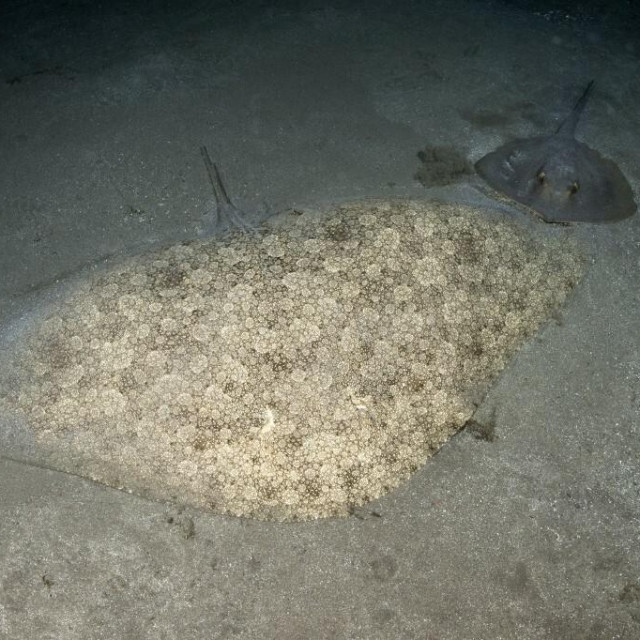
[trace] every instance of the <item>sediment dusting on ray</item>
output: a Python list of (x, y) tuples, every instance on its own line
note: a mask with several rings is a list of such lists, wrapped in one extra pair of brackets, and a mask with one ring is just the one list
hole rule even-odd
[(619, 221), (634, 215), (637, 208), (631, 186), (617, 165), (611, 160), (600, 155), (600, 153), (575, 139), (575, 133), (578, 122), (593, 86), (593, 80), (587, 86), (571, 112), (553, 135), (513, 140), (482, 157), (475, 165), (477, 172), (496, 193), (498, 199), (509, 199), (533, 212), (547, 222), (571, 223), (576, 222), (602, 223)]
[(261, 235), (195, 242), (129, 260), (78, 285), (27, 337), (16, 356), (15, 389), (2, 401), (24, 414), (41, 445), (51, 451), (58, 467), (105, 483), (160, 498), (173, 498), (224, 513), (280, 520), (339, 516), (400, 484), (466, 422), (473, 410), (472, 397), (494, 379), (520, 344), (564, 298), (581, 274), (581, 259), (568, 247), (533, 241), (512, 225), (490, 222), (466, 207), (430, 203), (357, 203), (323, 215), (304, 214)]

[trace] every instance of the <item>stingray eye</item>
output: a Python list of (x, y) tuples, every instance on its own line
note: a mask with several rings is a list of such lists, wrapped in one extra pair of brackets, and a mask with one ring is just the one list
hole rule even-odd
[(544, 170), (540, 170), (537, 174), (536, 177), (539, 184), (544, 184), (546, 180), (546, 174)]
[(579, 190), (580, 187), (577, 181), (575, 181), (570, 185), (569, 190), (569, 192), (571, 195), (576, 194)]

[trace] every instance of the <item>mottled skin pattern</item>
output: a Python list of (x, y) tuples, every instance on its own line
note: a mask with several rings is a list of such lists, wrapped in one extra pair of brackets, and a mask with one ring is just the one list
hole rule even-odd
[(470, 418), (476, 401), (525, 338), (560, 304), (581, 273), (581, 261), (565, 242), (561, 249), (528, 238), (513, 225), (497, 223), (463, 206), (401, 201), (353, 204), (325, 214), (292, 215), (258, 233), (197, 241), (130, 259), (81, 281), (22, 341), (15, 358), (13, 390), (0, 403), (21, 413), (57, 467), (153, 497), (173, 499), (225, 513), (266, 519), (289, 520), (348, 515), (355, 508), (401, 484)]

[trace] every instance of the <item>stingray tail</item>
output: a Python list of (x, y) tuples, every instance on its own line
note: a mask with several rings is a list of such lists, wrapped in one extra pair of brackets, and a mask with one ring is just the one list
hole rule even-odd
[(220, 207), (227, 205), (232, 205), (231, 201), (228, 195), (221, 178), (220, 173), (216, 164), (212, 163), (207, 148), (201, 145), (200, 150), (205, 166), (213, 191), (217, 206)]
[(201, 146), (200, 150), (214, 195), (216, 205), (215, 210), (216, 225), (220, 225), (225, 223), (233, 227), (239, 228), (242, 232), (256, 232), (257, 228), (252, 225), (246, 220), (243, 212), (235, 207), (231, 200), (225, 187), (217, 165), (212, 162), (207, 149), (205, 146)]
[(577, 124), (586, 104), (594, 84), (594, 80), (591, 80), (586, 87), (568, 117), (561, 123), (556, 132), (556, 135), (560, 135), (574, 137), (574, 135)]

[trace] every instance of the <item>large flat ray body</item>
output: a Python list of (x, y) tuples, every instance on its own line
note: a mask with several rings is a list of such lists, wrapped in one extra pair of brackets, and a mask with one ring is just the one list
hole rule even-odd
[(593, 84), (590, 83), (568, 117), (553, 135), (513, 140), (481, 158), (475, 165), (478, 174), (498, 193), (528, 207), (548, 222), (588, 222), (597, 223), (618, 221), (633, 215), (637, 208), (630, 185), (616, 164), (585, 144), (575, 140), (575, 129)]
[(517, 349), (560, 304), (582, 273), (583, 260), (564, 234), (531, 237), (525, 228), (498, 216), (457, 205), (403, 201), (366, 201), (323, 212), (286, 213), (265, 222), (262, 232), (206, 238), (137, 256), (85, 273), (50, 296), (51, 302), (7, 332), (14, 342), (0, 341), (0, 445), (3, 449), (3, 419), (13, 420), (28, 449), (25, 455), (13, 449), (20, 438), (9, 439), (2, 453), (91, 478), (107, 485), (159, 499), (172, 500), (233, 515), (280, 521), (340, 516), (403, 483), (472, 416), (477, 402)]

